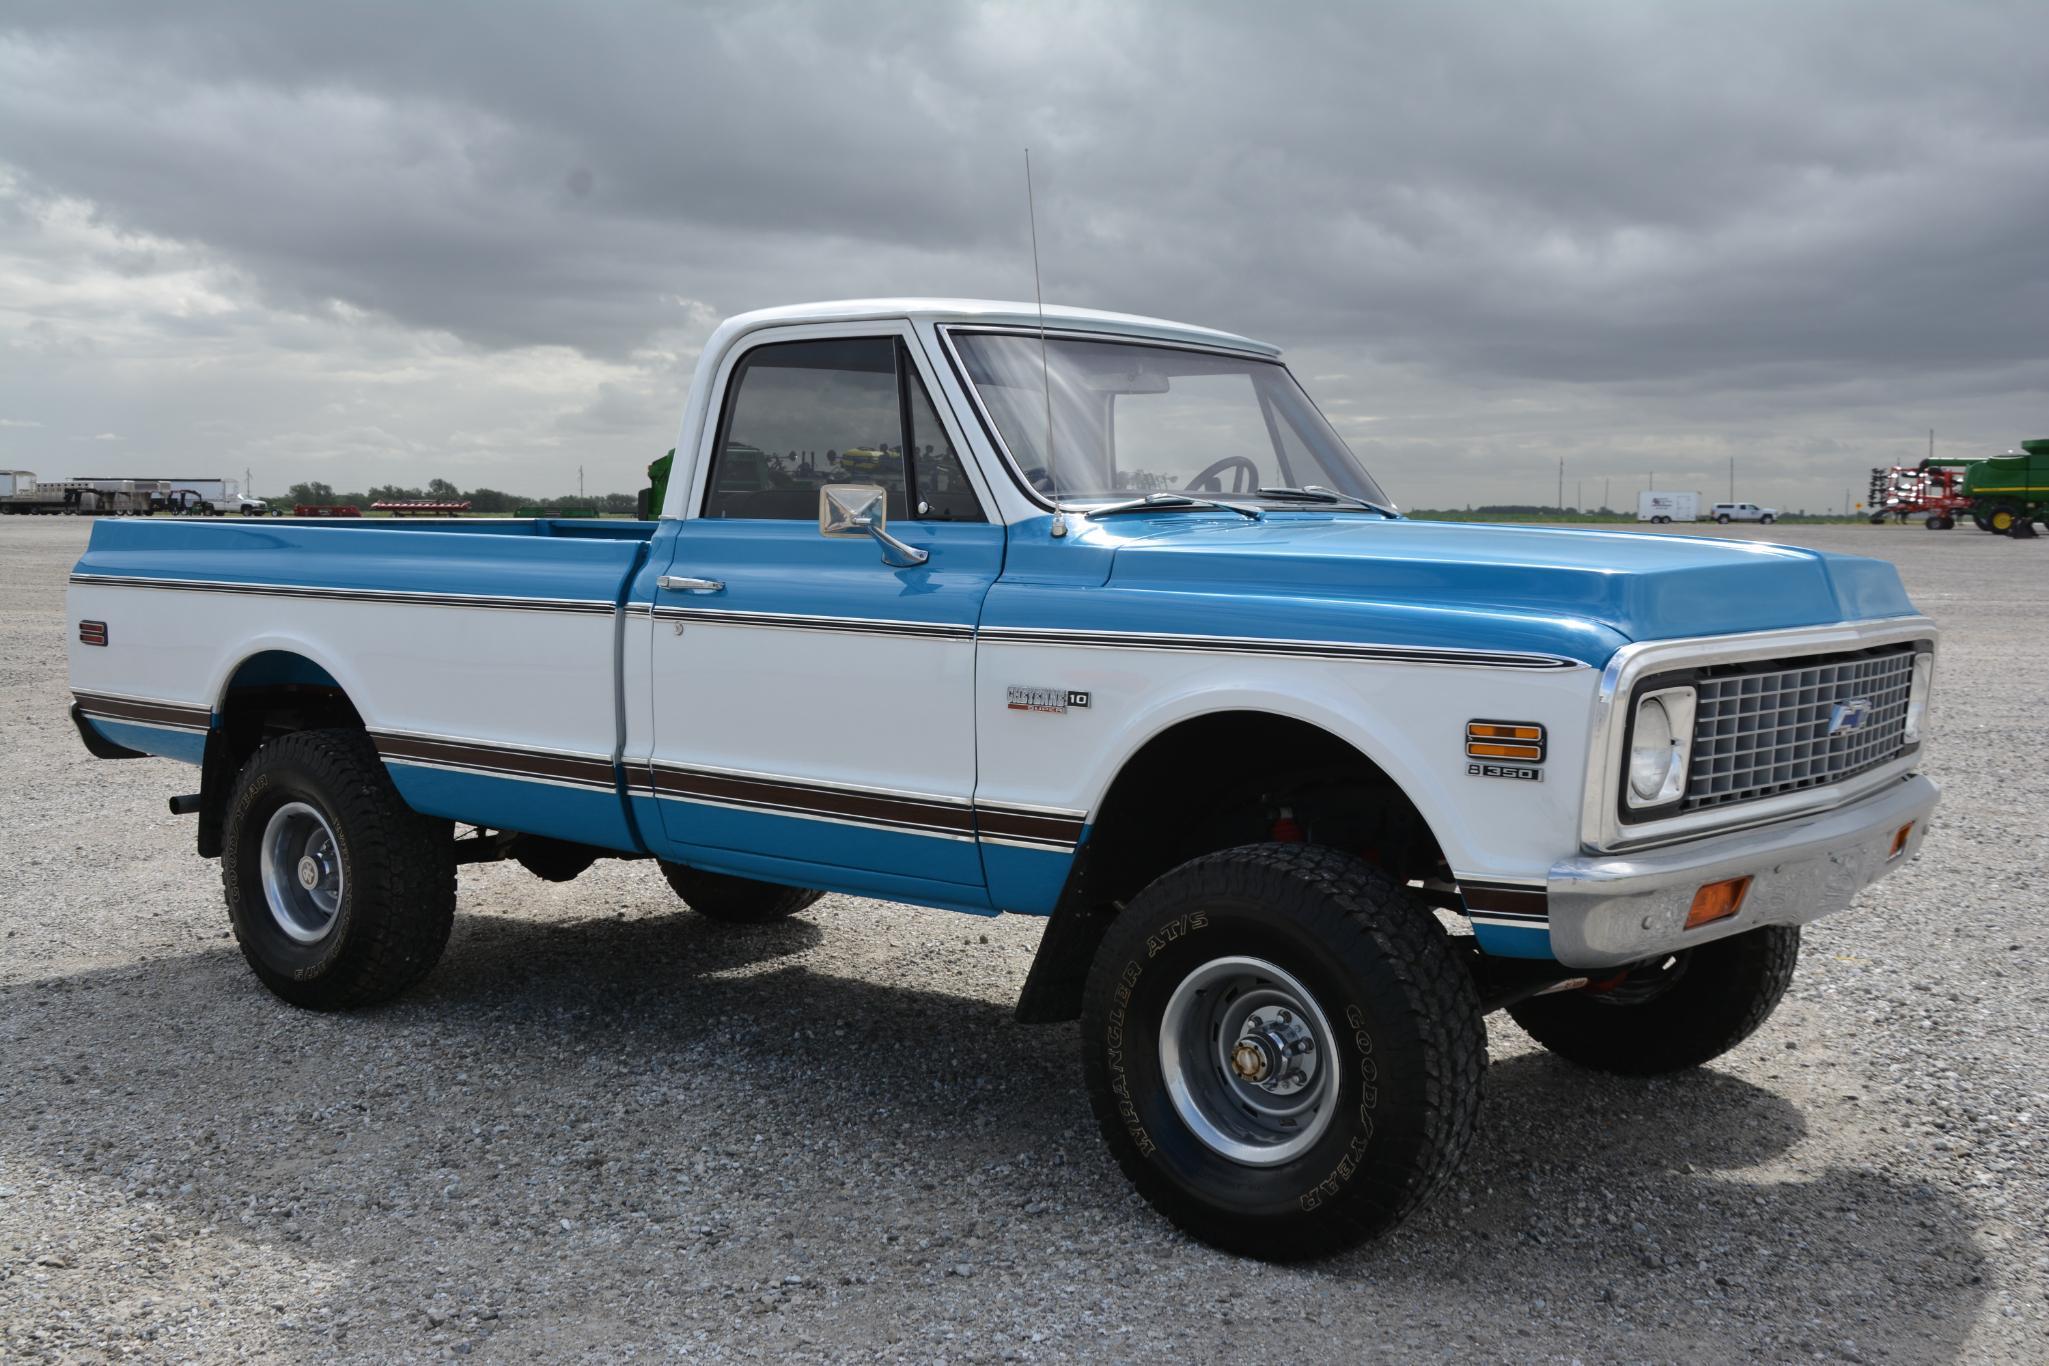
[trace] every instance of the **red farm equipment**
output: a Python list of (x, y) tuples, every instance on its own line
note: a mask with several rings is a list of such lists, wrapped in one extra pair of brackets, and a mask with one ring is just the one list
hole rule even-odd
[(1939, 530), (1953, 528), (1958, 514), (1971, 516), (1971, 499), (1962, 494), (1963, 469), (1924, 465), (1872, 469), (1868, 507), (1870, 523), (1877, 525), (1892, 517), (1903, 523), (1916, 516), (1924, 517), (1927, 528)]
[(393, 517), (412, 516), (458, 516), (468, 511), (472, 503), (466, 501), (398, 501), (376, 502), (371, 505), (372, 511), (385, 513)]
[(293, 515), (297, 517), (358, 517), (362, 515), (359, 508), (348, 504), (295, 504), (293, 510)]

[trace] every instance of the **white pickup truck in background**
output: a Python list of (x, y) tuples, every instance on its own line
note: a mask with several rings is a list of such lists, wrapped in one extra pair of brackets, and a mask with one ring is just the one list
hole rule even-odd
[(1713, 520), (1721, 524), (1736, 522), (1755, 522), (1763, 524), (1772, 524), (1779, 515), (1778, 509), (1765, 507), (1749, 502), (1726, 502), (1714, 504), (1709, 512)]

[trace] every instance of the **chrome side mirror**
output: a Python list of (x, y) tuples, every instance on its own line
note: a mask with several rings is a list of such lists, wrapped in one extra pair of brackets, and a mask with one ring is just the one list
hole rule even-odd
[(880, 545), (884, 562), (894, 567), (913, 567), (924, 564), (929, 558), (928, 552), (902, 542), (887, 532), (887, 492), (882, 486), (857, 484), (829, 484), (820, 487), (819, 514), (819, 534), (828, 537), (869, 536)]

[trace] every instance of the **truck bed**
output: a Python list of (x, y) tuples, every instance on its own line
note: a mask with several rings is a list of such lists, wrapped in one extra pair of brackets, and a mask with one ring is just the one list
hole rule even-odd
[[(656, 523), (450, 520), (348, 522), (283, 519), (259, 522), (99, 522), (71, 581), (74, 614), (105, 625), (105, 645), (70, 641), (74, 692), (93, 727), (122, 747), (198, 762), (208, 728), (233, 688), (338, 687), (355, 704), (407, 801), (423, 812), (627, 849), (637, 847), (615, 781), (619, 742), (618, 647), (628, 585), (645, 558)], [(534, 785), (489, 781), (495, 762), (476, 741), (547, 756), (563, 777), (537, 801)], [(446, 737), (463, 737), (468, 746), (436, 745)]]

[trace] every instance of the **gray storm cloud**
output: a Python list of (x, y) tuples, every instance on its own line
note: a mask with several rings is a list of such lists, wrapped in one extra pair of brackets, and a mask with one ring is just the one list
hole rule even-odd
[(471, 4), (268, 7), (191, 1), (180, 5), (15, 4), (0, 19), (0, 463), (58, 474), (76, 460), (256, 465), (260, 483), (453, 479), (550, 492), (570, 487), (577, 463), (621, 489), (669, 442), (693, 350), (719, 313), (805, 298), (897, 293), (1029, 296), (1019, 149), (1033, 146), (1048, 297), (1208, 323), (1281, 342), (1340, 428), (1406, 504), (1551, 501), (1562, 458), (1572, 502), (1580, 480), (1612, 480), (1617, 503), (1646, 477), (1718, 491), (1735, 456), (1745, 495), (1819, 509), (1875, 463), (1918, 455), (1930, 425), (1960, 454), (2047, 432), (2041, 320), (2049, 287), (2049, 12), (1996, 4), (1224, 6)]

